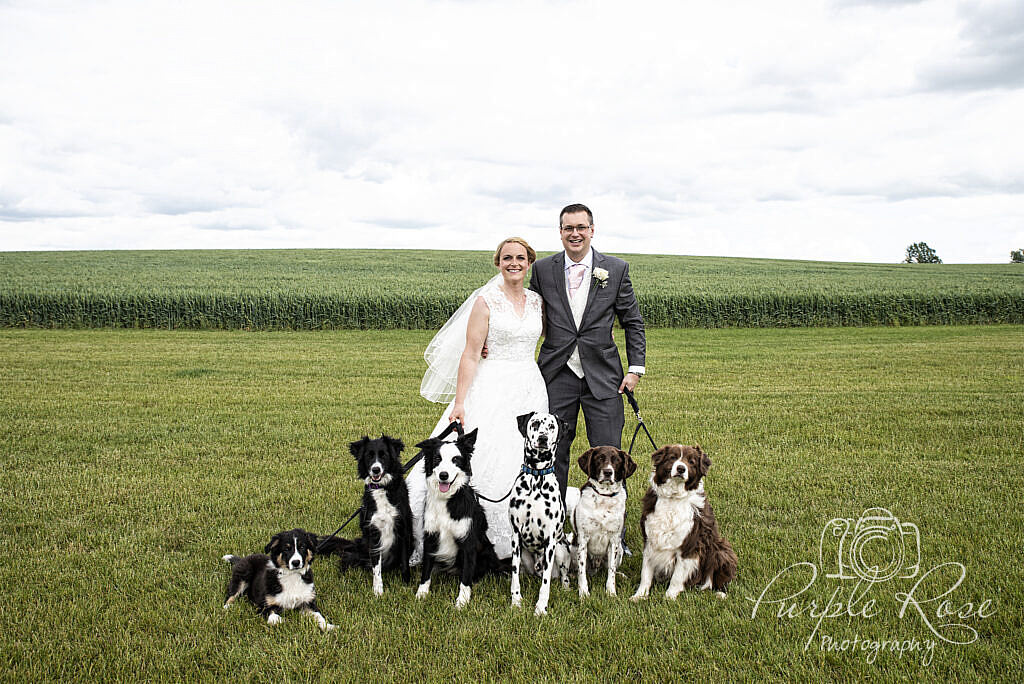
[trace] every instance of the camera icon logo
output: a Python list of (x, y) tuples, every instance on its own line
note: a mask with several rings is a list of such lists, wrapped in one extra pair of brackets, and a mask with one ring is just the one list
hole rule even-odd
[(918, 574), (920, 567), (920, 537), (918, 527), (912, 523), (899, 521), (894, 514), (883, 508), (868, 508), (857, 518), (834, 518), (826, 524), (822, 532), (819, 548), (819, 569), (836, 567), (836, 572), (825, 575), (830, 578), (866, 580), (872, 582), (881, 582), (896, 578), (913, 578)]

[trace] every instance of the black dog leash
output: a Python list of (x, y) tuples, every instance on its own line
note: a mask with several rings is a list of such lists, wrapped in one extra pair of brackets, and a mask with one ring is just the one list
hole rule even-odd
[(637, 402), (631, 390), (625, 389), (624, 393), (629, 403), (635, 414), (638, 423), (631, 440), (628, 453), (631, 457), (636, 438), (641, 428), (643, 428), (655, 450), (659, 449), (640, 414)]
[[(358, 515), (363, 512), (363, 507), (361, 506), (352, 514), (330, 535), (319, 541), (316, 548), (316, 552), (319, 553), (326, 543), (333, 539)], [(436, 437), (442, 440), (449, 436), (453, 431), (457, 431), (461, 438), (464, 434), (464, 430), (458, 421), (454, 421)], [(422, 450), (403, 466), (403, 476), (409, 472), (423, 457)]]

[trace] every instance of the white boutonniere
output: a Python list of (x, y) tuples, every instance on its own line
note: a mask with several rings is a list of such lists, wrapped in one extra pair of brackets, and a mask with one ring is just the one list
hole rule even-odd
[(595, 281), (597, 281), (598, 286), (602, 288), (606, 287), (609, 274), (608, 271), (602, 268), (594, 268), (593, 271), (593, 277)]

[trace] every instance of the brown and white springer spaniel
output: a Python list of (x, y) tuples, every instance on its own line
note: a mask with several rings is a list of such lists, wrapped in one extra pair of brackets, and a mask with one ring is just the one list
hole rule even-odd
[(703, 478), (712, 463), (700, 446), (677, 445), (664, 446), (652, 455), (651, 485), (642, 502), (641, 529), (645, 541), (643, 553), (640, 585), (631, 600), (636, 601), (646, 598), (655, 579), (669, 579), (666, 598), (675, 599), (684, 588), (713, 589), (720, 598), (725, 598), (727, 585), (735, 576), (737, 569), (737, 556), (728, 541), (722, 537), (711, 506), (704, 491)]
[(588, 482), (580, 489), (580, 499), (573, 514), (573, 526), (577, 534), (578, 554), (577, 561), (579, 597), (589, 596), (587, 570), (594, 571), (602, 565), (607, 565), (606, 591), (609, 596), (616, 596), (615, 575), (622, 558), (621, 537), (625, 521), (626, 503), (625, 480), (635, 472), (636, 465), (625, 451), (611, 446), (599, 446), (587, 450), (578, 459), (579, 466), (588, 477)]

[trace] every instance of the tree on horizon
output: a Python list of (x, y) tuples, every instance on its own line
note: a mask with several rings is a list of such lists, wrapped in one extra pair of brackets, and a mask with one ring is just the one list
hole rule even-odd
[(914, 243), (907, 247), (904, 263), (942, 263), (942, 261), (938, 256), (935, 251), (924, 242)]

